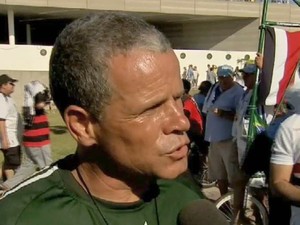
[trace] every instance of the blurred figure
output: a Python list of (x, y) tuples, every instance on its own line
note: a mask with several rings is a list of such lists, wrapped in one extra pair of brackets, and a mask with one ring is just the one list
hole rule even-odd
[(182, 79), (186, 79), (187, 75), (187, 68), (185, 67), (183, 67), (183, 71), (181, 77), (182, 75)]
[(239, 178), (238, 173), (239, 169), (238, 164), (238, 156), (237, 151), (232, 140), (232, 127), (239, 101), (244, 92), (242, 87), (238, 84), (234, 82), (233, 78), (234, 72), (232, 67), (228, 65), (219, 66), (217, 73), (219, 82), (212, 86), (207, 95), (203, 108), (203, 112), (207, 114), (206, 121), (205, 140), (210, 143), (208, 158), (209, 172), (210, 179), (218, 181), (218, 185), (221, 195), (227, 194), (229, 182), (233, 188)]
[(192, 84), (192, 88), (196, 88), (198, 83), (199, 73), (197, 69), (197, 66), (194, 66), (193, 69), (193, 77)]
[(254, 64), (247, 64), (249, 63), (245, 64), (243, 68), (238, 71), (241, 72), (242, 76), (246, 89), (241, 97), (239, 101), (238, 106), (235, 117), (235, 120), (233, 125), (232, 134), (236, 141), (237, 146), (238, 150), (239, 160), (239, 165), (242, 165), (246, 150), (248, 132), (250, 116), (249, 105), (252, 95), (253, 90), (256, 80), (256, 76), (257, 66)]
[[(238, 157), (239, 169), (243, 164), (247, 147), (247, 141), (249, 124), (250, 116), (249, 105), (251, 100), (253, 89), (255, 85), (256, 79), (257, 66), (254, 64), (246, 63), (243, 68), (237, 71), (241, 73), (246, 90), (244, 92), (240, 99), (238, 104), (232, 129), (232, 134), (234, 143), (237, 150)], [(240, 224), (249, 223), (249, 219), (245, 215), (243, 208), (245, 189), (246, 185), (248, 181), (248, 177), (241, 171), (241, 179), (239, 179), (239, 182), (234, 191), (234, 209), (233, 220), (232, 224)]]
[(10, 95), (14, 92), (15, 84), (17, 80), (12, 78), (5, 74), (0, 75), (0, 148), (3, 153), (4, 157), (4, 161), (2, 169), (3, 175), (3, 180), (9, 179), (13, 177), (16, 169), (20, 166), (21, 161), (21, 157), (20, 150), (21, 152), (20, 144), (18, 139), (19, 133), (23, 130), (19, 129), (19, 124), (21, 120), (19, 115), (14, 101)]
[[(203, 143), (204, 139), (203, 132), (203, 119), (200, 111), (194, 99), (189, 93), (191, 89), (191, 85), (189, 81), (185, 79), (182, 79), (183, 84), (184, 88), (184, 93), (182, 97), (184, 112), (190, 123), (190, 128), (187, 132), (189, 138), (191, 143), (190, 147), (191, 153), (192, 155), (197, 156), (199, 155), (197, 151), (203, 155), (206, 156), (208, 152), (205, 152), (206, 149), (202, 147), (204, 147)], [(199, 157), (190, 157), (189, 160), (189, 168), (192, 173), (198, 173), (200, 169), (201, 166), (199, 162)]]
[(217, 79), (217, 74), (216, 76), (215, 70), (214, 72), (216, 66), (214, 65), (213, 65), (210, 67), (209, 63), (207, 66), (208, 68), (206, 78), (207, 82), (208, 81), (212, 84), (216, 83)]
[(206, 81), (201, 82), (201, 83), (198, 88), (199, 92), (192, 97), (195, 99), (195, 100), (200, 111), (202, 112), (203, 107), (204, 103), (206, 97), (208, 92), (212, 85), (211, 82), (210, 82), (206, 80)]
[(200, 111), (194, 99), (189, 93), (191, 89), (191, 85), (189, 81), (185, 79), (182, 79), (184, 88), (184, 93), (182, 97), (183, 105), (185, 114), (189, 120), (190, 122), (190, 128), (188, 132), (187, 132), (191, 142), (195, 142), (198, 143), (198, 141), (202, 141), (199, 139), (203, 139), (203, 119)]
[(235, 73), (234, 71), (235, 77), (235, 81), (241, 85), (241, 86), (245, 86), (245, 85), (242, 74), (241, 75), (241, 71), (238, 66), (235, 68)]
[(193, 66), (194, 65), (190, 64), (187, 71), (187, 75), (186, 79), (191, 83), (191, 86), (193, 84), (194, 76)]
[(16, 172), (15, 176), (9, 179), (1, 185), (3, 189), (9, 189), (13, 187), (31, 175), (38, 170), (50, 165), (52, 162), (50, 142), (50, 132), (48, 118), (45, 111), (45, 107), (49, 104), (50, 100), (50, 94), (48, 88), (39, 81), (33, 81), (27, 84), (26, 84), (24, 89), (25, 93), (24, 105), (23, 110), (23, 115), (25, 126), (23, 136), (24, 156), (20, 167)]

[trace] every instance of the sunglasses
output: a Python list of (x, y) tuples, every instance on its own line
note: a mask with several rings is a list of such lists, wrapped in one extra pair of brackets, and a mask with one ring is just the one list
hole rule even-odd
[(15, 86), (15, 84), (13, 82), (9, 82), (10, 85)]

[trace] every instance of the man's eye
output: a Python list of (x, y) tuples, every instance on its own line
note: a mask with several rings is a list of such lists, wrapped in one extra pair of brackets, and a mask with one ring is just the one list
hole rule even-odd
[(174, 101), (181, 100), (183, 95), (179, 95), (181, 96), (176, 96), (174, 99), (176, 100)]
[(146, 110), (153, 110), (161, 106), (161, 103), (158, 103), (149, 108)]

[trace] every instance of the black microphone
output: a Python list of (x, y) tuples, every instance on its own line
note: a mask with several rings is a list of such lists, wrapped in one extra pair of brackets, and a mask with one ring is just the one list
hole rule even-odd
[(226, 219), (224, 215), (218, 210), (214, 204), (207, 200), (202, 199), (200, 200), (196, 200), (189, 204), (180, 211), (178, 218), (179, 225), (229, 225), (229, 223)]

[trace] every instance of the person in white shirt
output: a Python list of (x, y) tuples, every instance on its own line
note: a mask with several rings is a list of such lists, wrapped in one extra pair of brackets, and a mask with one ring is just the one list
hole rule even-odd
[(279, 127), (275, 136), (274, 144), (272, 148), (270, 171), (270, 182), (271, 190), (273, 194), (287, 200), (287, 201), (291, 202), (291, 212), (290, 225), (300, 225), (300, 111), (298, 106), (300, 98), (300, 93), (299, 89), (294, 88), (287, 91), (286, 97), (292, 104), (296, 106), (295, 109), (296, 113), (285, 120)]
[(0, 77), (0, 148), (4, 155), (3, 172), (2, 170), (3, 180), (5, 180), (10, 178), (14, 175), (14, 171), (20, 166), (20, 149), (19, 136), (18, 132), (20, 131), (19, 127), (20, 117), (17, 110), (14, 100), (10, 96), (14, 91), (15, 83), (17, 80), (12, 78), (5, 74), (1, 74)]

